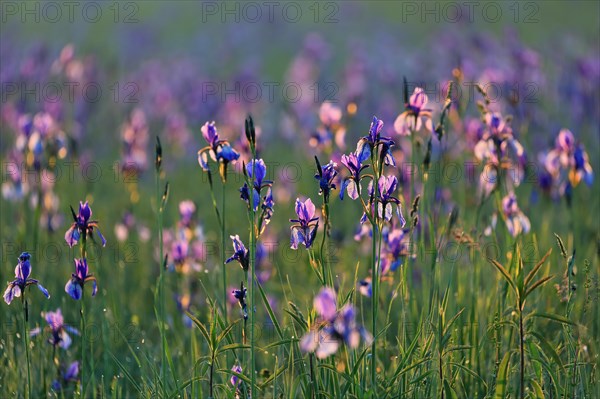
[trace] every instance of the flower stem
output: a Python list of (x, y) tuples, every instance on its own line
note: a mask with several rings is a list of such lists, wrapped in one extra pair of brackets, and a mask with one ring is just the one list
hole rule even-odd
[(225, 180), (222, 183), (221, 211), (221, 221), (220, 225), (221, 229), (221, 263), (223, 270), (222, 276), (223, 280), (223, 306), (224, 318), (227, 322), (227, 270), (225, 263), (225, 233), (226, 231), (225, 226), (226, 220), (225, 216), (226, 212), (225, 205)]
[[(28, 325), (28, 306), (27, 302), (24, 298), (22, 303), (23, 305), (23, 313), (22, 334), (22, 338), (25, 351), (26, 355), (27, 375), (27, 388), (25, 392), (26, 398), (27, 399), (31, 398), (31, 380), (30, 359), (29, 340)], [(22, 296), (24, 297), (24, 292)]]
[[(251, 222), (250, 231), (250, 246), (249, 250), (250, 260), (250, 274), (248, 279), (250, 328), (250, 341), (251, 351), (250, 355), (251, 391), (251, 397), (256, 399), (256, 388), (255, 357), (255, 331), (254, 326), (255, 320), (254, 307), (255, 309), (254, 292), (255, 266), (256, 246), (256, 213), (254, 201), (254, 193), (250, 191), (249, 199), (250, 205)], [(254, 191), (255, 181), (255, 175), (256, 153), (254, 146), (252, 146), (253, 159), (252, 168), (252, 172), (250, 184), (250, 189)]]
[(376, 380), (377, 368), (376, 354), (377, 320), (378, 301), (379, 289), (379, 268), (377, 254), (378, 243), (381, 239), (379, 224), (379, 214), (377, 200), (379, 193), (379, 184), (378, 186), (380, 168), (377, 161), (377, 156), (372, 153), (371, 159), (371, 163), (373, 167), (374, 179), (373, 183), (374, 195), (374, 206), (372, 226), (372, 268), (371, 273), (372, 295), (371, 301), (372, 305), (372, 329), (373, 339), (371, 347), (371, 375), (372, 391), (373, 397), (377, 397), (377, 384)]
[(164, 268), (163, 261), (164, 257), (163, 248), (163, 218), (162, 199), (160, 191), (160, 170), (156, 170), (156, 195), (158, 218), (158, 224), (157, 228), (158, 232), (159, 260), (159, 284), (158, 288), (159, 314), (158, 326), (161, 337), (161, 379), (163, 390), (163, 395), (167, 396), (166, 367), (166, 346), (165, 327), (164, 323), (165, 317), (164, 288)]
[(86, 355), (85, 357), (86, 352), (85, 348), (86, 338), (86, 331), (85, 308), (85, 299), (83, 295), (82, 296), (80, 305), (81, 331), (81, 365), (80, 375), (81, 381), (81, 393), (80, 397), (85, 399), (85, 378), (84, 380), (86, 361), (85, 363)]

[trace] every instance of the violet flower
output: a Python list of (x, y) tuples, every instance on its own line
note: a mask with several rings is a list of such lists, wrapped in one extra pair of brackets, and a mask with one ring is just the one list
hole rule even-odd
[(50, 298), (48, 291), (37, 281), (39, 280), (29, 278), (32, 268), (30, 262), (31, 255), (27, 252), (23, 252), (19, 257), (18, 263), (14, 270), (15, 274), (15, 279), (7, 285), (3, 298), (9, 306), (15, 297), (20, 297), (24, 294), (26, 286), (36, 285), (41, 292), (48, 298)]
[[(44, 317), (48, 325), (44, 330), (48, 330), (51, 334), (51, 335), (48, 341), (51, 345), (60, 347), (66, 350), (70, 347), (72, 340), (68, 333), (69, 332), (79, 335), (79, 331), (72, 327), (64, 324), (64, 319), (60, 308), (53, 312), (49, 311), (44, 314)], [(39, 327), (30, 331), (30, 336), (36, 336), (42, 331)]]
[(374, 116), (373, 117), (369, 130), (369, 134), (360, 138), (357, 144), (356, 151), (358, 159), (361, 163), (370, 158), (374, 150), (380, 148), (380, 155), (386, 165), (396, 166), (395, 160), (391, 153), (391, 148), (394, 144), (393, 140), (387, 137), (382, 137), (381, 132), (383, 125), (383, 121)]
[(65, 286), (65, 290), (73, 299), (78, 300), (82, 299), (83, 292), (83, 288), (85, 284), (91, 281), (93, 286), (92, 292), (92, 296), (95, 296), (97, 292), (97, 283), (96, 279), (93, 275), (88, 273), (88, 266), (86, 257), (81, 259), (74, 259), (74, 261), (76, 272), (72, 274), (71, 279), (67, 282)]
[(238, 234), (234, 236), (229, 236), (232, 240), (234, 250), (234, 254), (229, 258), (225, 262), (225, 264), (229, 263), (234, 260), (238, 262), (244, 271), (248, 271), (250, 263), (249, 255), (249, 251), (244, 245), (240, 239)]
[(345, 191), (347, 191), (348, 195), (352, 200), (356, 200), (360, 194), (360, 190), (361, 172), (369, 165), (363, 165), (356, 153), (351, 153), (348, 155), (342, 155), (341, 162), (346, 168), (350, 172), (350, 176), (344, 179), (342, 185), (339, 196), (343, 200)]
[(394, 123), (394, 129), (399, 135), (406, 136), (410, 135), (411, 132), (419, 132), (424, 125), (429, 132), (433, 133), (433, 125), (431, 109), (425, 108), (428, 102), (428, 97), (422, 88), (416, 87), (408, 102), (405, 105), (405, 111), (398, 116)]
[(83, 204), (80, 200), (79, 212), (76, 216), (72, 207), (71, 209), (74, 221), (72, 225), (65, 234), (65, 239), (68, 245), (72, 247), (77, 244), (82, 235), (92, 237), (94, 228), (102, 242), (102, 246), (106, 246), (106, 241), (98, 227), (98, 222), (90, 219), (92, 215), (92, 211), (87, 201)]
[(502, 208), (507, 228), (512, 236), (515, 237), (521, 233), (525, 233), (529, 232), (531, 226), (528, 217), (518, 208), (517, 199), (514, 193), (510, 193), (502, 199)]
[(361, 339), (370, 344), (372, 337), (362, 326), (357, 325), (355, 308), (351, 304), (347, 304), (341, 309), (337, 311), (336, 295), (335, 291), (329, 287), (324, 287), (314, 299), (313, 305), (319, 317), (321, 328), (311, 329), (302, 339), (300, 343), (301, 349), (305, 352), (316, 353), (317, 358), (323, 359), (335, 353), (340, 345), (344, 344), (353, 349), (358, 347)]
[(316, 237), (318, 226), (318, 217), (315, 217), (315, 207), (310, 198), (303, 202), (298, 199), (296, 201), (295, 209), (298, 219), (290, 219), (290, 222), (295, 223), (295, 224), (291, 226), (291, 236), (290, 243), (292, 249), (298, 249), (299, 244), (304, 244), (307, 249), (310, 248)]
[(328, 203), (330, 192), (331, 190), (336, 188), (336, 186), (333, 182), (338, 173), (336, 169), (337, 164), (332, 161), (322, 167), (317, 157), (315, 155), (315, 159), (317, 167), (317, 172), (314, 177), (319, 181), (319, 194), (324, 196), (325, 203)]
[(209, 157), (215, 162), (219, 162), (220, 166), (220, 172), (222, 180), (226, 181), (226, 171), (228, 163), (236, 161), (240, 155), (230, 144), (227, 140), (220, 140), (214, 120), (213, 122), (206, 122), (201, 129), (202, 134), (208, 145), (198, 151), (198, 160), (200, 165), (204, 171), (209, 171), (208, 159)]

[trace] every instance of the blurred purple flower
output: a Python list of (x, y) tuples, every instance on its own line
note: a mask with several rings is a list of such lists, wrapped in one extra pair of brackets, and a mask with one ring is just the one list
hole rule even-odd
[[(231, 386), (232, 384), (235, 388), (239, 383), (239, 377), (235, 375), (232, 375), (230, 380)], [(242, 367), (238, 364), (237, 364), (233, 366), (231, 370), (236, 373), (239, 374), (243, 373), (242, 372)]]
[(419, 132), (424, 125), (429, 132), (433, 133), (433, 126), (431, 110), (426, 108), (425, 108), (428, 102), (428, 97), (423, 89), (419, 87), (416, 87), (407, 104), (405, 104), (405, 111), (398, 116), (394, 123), (394, 130), (400, 135), (407, 136), (415, 132)]
[[(60, 347), (66, 350), (70, 347), (72, 340), (68, 333), (79, 334), (78, 330), (70, 326), (64, 324), (64, 319), (61, 310), (57, 309), (54, 313), (50, 311), (43, 314), (48, 326), (47, 328), (51, 334), (51, 336), (48, 341), (51, 345)], [(42, 332), (40, 328), (37, 328), (30, 331), (30, 335), (33, 336), (37, 335)]]
[[(220, 140), (214, 120), (213, 122), (206, 122), (201, 129), (202, 134), (208, 145), (198, 151), (198, 160), (200, 165), (205, 172), (209, 170), (208, 160), (209, 156), (214, 162), (218, 162), (226, 167), (226, 165), (230, 162), (236, 161), (240, 155), (233, 148), (227, 140)], [(222, 171), (221, 175), (223, 179), (225, 175)]]
[(318, 359), (323, 359), (335, 353), (342, 343), (353, 349), (358, 347), (361, 338), (369, 344), (373, 338), (363, 327), (358, 325), (356, 321), (356, 313), (354, 308), (351, 304), (347, 304), (341, 309), (337, 311), (336, 295), (335, 291), (329, 287), (324, 287), (314, 299), (313, 305), (319, 317), (321, 328), (313, 328), (301, 339), (300, 346), (304, 352), (315, 352)]
[(530, 222), (526, 215), (520, 210), (517, 203), (517, 199), (514, 193), (510, 193), (502, 199), (502, 208), (507, 228), (512, 236), (515, 237), (522, 233), (527, 233), (530, 229)]

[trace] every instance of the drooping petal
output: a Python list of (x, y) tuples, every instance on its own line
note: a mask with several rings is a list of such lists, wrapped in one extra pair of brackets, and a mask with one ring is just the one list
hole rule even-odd
[(313, 330), (311, 330), (301, 339), (300, 344), (300, 349), (304, 352), (308, 353), (312, 353), (317, 349), (319, 342), (318, 334)]
[(59, 346), (64, 349), (67, 350), (70, 346), (72, 342), (72, 340), (71, 338), (65, 330), (63, 328), (60, 333), (60, 339)]
[(337, 352), (339, 346), (339, 342), (335, 338), (328, 334), (322, 333), (319, 340), (320, 340), (318, 347), (315, 353), (318, 359), (324, 359)]
[(15, 287), (11, 282), (7, 287), (4, 293), (3, 297), (5, 301), (9, 306), (10, 304), (14, 298), (14, 289)]
[(305, 243), (305, 241), (304, 236), (301, 229), (299, 228), (292, 228), (291, 233), (290, 243), (291, 249), (297, 250), (300, 243)]
[(396, 119), (394, 123), (394, 129), (396, 133), (402, 136), (406, 136), (410, 135), (410, 130), (407, 121), (408, 113), (406, 112), (402, 112)]
[(47, 289), (42, 286), (41, 284), (37, 283), (36, 285), (41, 292), (47, 297), (45, 298), (50, 298), (50, 295)]
[(77, 244), (77, 243), (79, 239), (79, 232), (77, 228), (76, 224), (73, 224), (67, 231), (65, 234), (65, 240), (69, 246), (70, 247), (72, 247)]
[(360, 139), (357, 144), (356, 151), (356, 152), (358, 159), (361, 163), (369, 159), (371, 155), (371, 151), (369, 143), (364, 139)]
[(65, 287), (65, 292), (67, 292), (72, 298), (76, 300), (80, 300), (82, 295), (82, 288), (78, 281), (72, 278), (67, 283)]
[(331, 320), (335, 317), (336, 313), (336, 294), (334, 290), (329, 287), (324, 287), (315, 298), (313, 304), (318, 314), (323, 318), (327, 320)]
[[(359, 196), (359, 193), (358, 186), (354, 180), (349, 180), (347, 185), (347, 189), (348, 195), (352, 200), (356, 200)], [(343, 192), (343, 191), (344, 190), (340, 191)]]
[(64, 379), (68, 381), (76, 381), (79, 373), (79, 363), (80, 362), (76, 361), (72, 363), (71, 363), (65, 374)]
[(105, 247), (107, 241), (106, 240), (99, 229), (99, 228), (96, 227), (96, 232), (98, 235), (101, 241), (103, 247)]

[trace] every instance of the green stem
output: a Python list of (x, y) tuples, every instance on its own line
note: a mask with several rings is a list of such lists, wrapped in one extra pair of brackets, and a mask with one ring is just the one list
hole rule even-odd
[[(86, 350), (85, 346), (86, 342), (86, 332), (85, 309), (85, 300), (82, 288), (82, 293), (80, 306), (81, 328), (81, 367), (80, 371), (81, 387), (81, 398), (85, 398), (85, 378), (86, 354)], [(82, 261), (87, 260), (87, 232), (82, 232), (82, 237), (80, 251)]]
[(377, 385), (376, 381), (377, 367), (376, 354), (377, 320), (377, 316), (379, 292), (379, 262), (377, 256), (378, 241), (381, 241), (377, 200), (379, 193), (378, 183), (380, 175), (380, 170), (377, 161), (377, 156), (373, 153), (376, 149), (371, 154), (371, 163), (373, 167), (374, 177), (373, 185), (374, 193), (374, 206), (372, 226), (372, 268), (371, 273), (372, 295), (371, 301), (372, 303), (372, 329), (373, 339), (371, 347), (371, 380), (373, 393), (373, 397), (377, 397)]
[(27, 375), (27, 388), (25, 392), (27, 399), (31, 398), (31, 380), (30, 359), (29, 340), (28, 325), (28, 306), (27, 302), (24, 298), (24, 292), (23, 294), (23, 302), (22, 300), (23, 308), (22, 338), (24, 347), (26, 355)]
[(256, 225), (256, 212), (254, 206), (254, 197), (253, 192), (255, 184), (255, 174), (256, 152), (253, 144), (252, 147), (253, 160), (252, 167), (252, 172), (250, 184), (250, 193), (249, 197), (251, 218), (250, 241), (249, 256), (250, 254), (250, 275), (248, 279), (250, 328), (250, 341), (251, 351), (250, 355), (251, 391), (251, 397), (256, 399), (256, 384), (255, 361), (255, 327), (254, 329), (255, 320), (254, 307), (255, 309), (254, 292), (255, 266), (256, 244)]
[(223, 269), (222, 278), (223, 276), (223, 303), (224, 319), (227, 320), (228, 319), (227, 314), (227, 269), (225, 263), (225, 234), (226, 230), (225, 226), (226, 220), (225, 216), (226, 212), (225, 203), (225, 181), (223, 181), (222, 184), (221, 210), (221, 265)]
[(163, 390), (163, 395), (167, 396), (166, 367), (166, 346), (165, 327), (164, 323), (165, 317), (164, 290), (164, 266), (163, 261), (164, 257), (163, 248), (163, 218), (162, 199), (160, 191), (160, 171), (157, 169), (155, 178), (156, 186), (156, 195), (158, 218), (158, 235), (159, 257), (159, 285), (158, 289), (159, 305), (159, 316), (158, 325), (161, 338), (161, 379)]
[(330, 266), (329, 261), (329, 251), (325, 249), (327, 240), (329, 223), (329, 207), (326, 199), (323, 196), (323, 201), (322, 210), (324, 221), (324, 228), (320, 251), (320, 258), (322, 269), (323, 284), (326, 284), (333, 287), (333, 278), (331, 274)]
[(85, 382), (84, 375), (85, 377), (86, 355), (85, 357), (86, 352), (85, 348), (86, 338), (86, 331), (85, 308), (85, 299), (82, 293), (82, 296), (80, 305), (81, 329), (81, 334), (82, 338), (81, 342), (81, 367), (80, 371), (81, 385), (81, 398), (85, 398)]
[[(524, 381), (525, 376), (524, 375), (525, 371), (524, 370), (525, 365), (524, 350), (524, 331), (523, 322), (522, 307), (519, 311), (519, 335), (520, 365), (520, 398), (523, 399), (525, 398)], [(518, 305), (521, 307), (521, 304)]]

